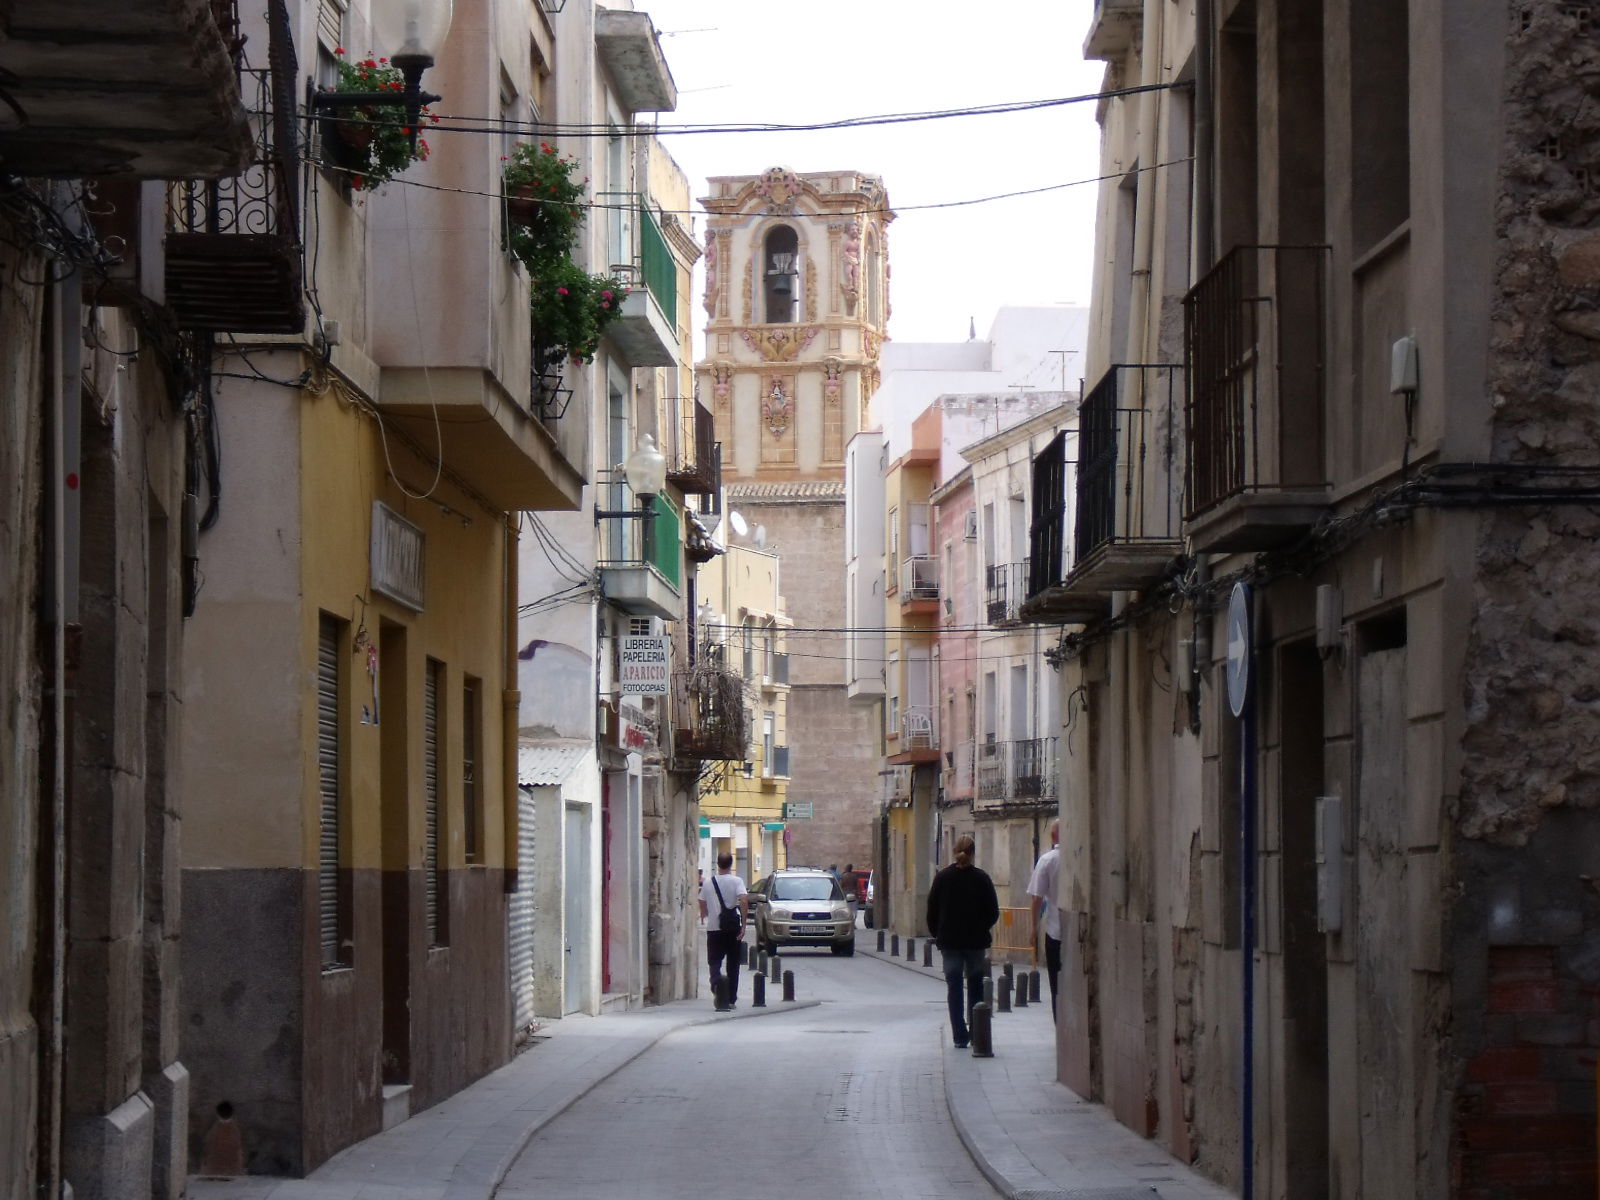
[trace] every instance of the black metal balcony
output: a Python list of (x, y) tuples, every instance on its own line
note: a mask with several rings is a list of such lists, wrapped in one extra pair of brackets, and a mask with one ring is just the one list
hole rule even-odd
[(708, 661), (673, 678), (674, 757), (681, 761), (744, 761), (749, 744), (750, 716), (745, 703), (744, 682), (738, 675)]
[(1181, 547), (1176, 480), (1176, 429), (1182, 393), (1183, 368), (1157, 364), (1112, 366), (1084, 401), (1079, 416), (1079, 459), (1075, 482), (1074, 560), (1065, 586), (1098, 593), (1142, 588), (1160, 576)]
[(1110, 607), (1106, 595), (1067, 588), (1065, 584), (1072, 560), (1069, 551), (1075, 490), (1070, 488), (1073, 464), (1068, 457), (1077, 450), (1077, 430), (1059, 432), (1033, 461), (1027, 595), (1019, 610), (1020, 621), (1043, 623), (1087, 623), (1104, 617)]
[(172, 184), (168, 191), (165, 283), (168, 303), (180, 328), (216, 332), (253, 333), (299, 333), (304, 328), (295, 83), (298, 73), (284, 0), (269, 0), (268, 68), (240, 67), (239, 78), (250, 111), (251, 155), (242, 173), (233, 178), (188, 180)]
[(697, 400), (693, 400), (678, 420), (676, 429), (669, 431), (670, 443), (664, 448), (669, 463), (668, 480), (685, 494), (717, 495), (721, 486), (721, 444), (716, 440), (713, 414)]
[(1028, 585), (1029, 561), (1025, 559), (1020, 563), (991, 565), (986, 568), (986, 615), (988, 624), (996, 626), (1012, 625), (1019, 622), (1021, 607), (1026, 598)]
[(1184, 511), (1187, 533), (1196, 552), (1260, 550), (1291, 540), (1308, 530), (1326, 505), (1328, 485), (1324, 459), (1324, 409), (1326, 389), (1328, 248), (1323, 246), (1244, 246), (1235, 248), (1187, 294), (1184, 304), (1188, 392), (1186, 411), (1187, 466)]

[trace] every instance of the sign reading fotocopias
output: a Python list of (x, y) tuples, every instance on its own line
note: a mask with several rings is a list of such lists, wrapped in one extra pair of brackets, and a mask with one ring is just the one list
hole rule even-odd
[(652, 635), (625, 635), (620, 639), (618, 666), (619, 687), (622, 695), (666, 695), (669, 689), (670, 653), (670, 640), (668, 636)]

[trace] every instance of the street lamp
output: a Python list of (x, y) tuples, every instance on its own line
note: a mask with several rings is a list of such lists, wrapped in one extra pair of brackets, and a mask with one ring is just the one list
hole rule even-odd
[(373, 0), (372, 18), (375, 36), (383, 46), (393, 47), (388, 60), (402, 72), (405, 83), (401, 93), (383, 91), (363, 92), (312, 91), (310, 98), (312, 109), (319, 110), (359, 107), (404, 105), (405, 125), (413, 152), (416, 146), (422, 106), (440, 101), (441, 96), (420, 90), (423, 72), (435, 64), (452, 19), (452, 0)]
[(641, 435), (634, 451), (623, 466), (624, 477), (639, 506), (636, 510), (595, 510), (596, 523), (604, 519), (634, 518), (641, 519), (653, 516), (652, 500), (666, 486), (667, 462), (656, 446), (653, 435), (647, 433)]

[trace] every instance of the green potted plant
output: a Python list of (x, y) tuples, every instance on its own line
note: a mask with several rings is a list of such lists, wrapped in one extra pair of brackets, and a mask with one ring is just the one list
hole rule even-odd
[(585, 362), (592, 362), (605, 329), (619, 314), (628, 290), (616, 277), (588, 274), (565, 255), (544, 260), (535, 271), (530, 290), (536, 360), (545, 365), (567, 358)]
[[(428, 141), (419, 135), (413, 148), (410, 129), (405, 126), (404, 108), (398, 102), (393, 105), (360, 105), (339, 111), (337, 115), (326, 118), (325, 130), (332, 135), (324, 140), (333, 150), (338, 166), (347, 173), (353, 191), (373, 191), (413, 164), (429, 157)], [(332, 92), (395, 92), (398, 99), (405, 86), (402, 73), (385, 58), (350, 59), (342, 47), (335, 50), (339, 78)], [(426, 106), (422, 107), (423, 122), (438, 122)]]
[(503, 160), (503, 185), (513, 253), (526, 263), (568, 251), (582, 221), (586, 179), (574, 179), (579, 164), (573, 156), (560, 155), (547, 141), (534, 144), (518, 142)]

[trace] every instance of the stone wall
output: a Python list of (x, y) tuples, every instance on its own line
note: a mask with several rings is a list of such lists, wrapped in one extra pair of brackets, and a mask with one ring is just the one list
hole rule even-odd
[[(1600, 630), (1600, 510), (1580, 505), (1491, 510), (1481, 524), (1465, 685), (1453, 983), (1460, 1078), (1455, 1107), (1455, 1171), (1466, 1196), (1531, 1196), (1536, 1189), (1594, 1190), (1593, 1062), (1600, 1045), (1600, 856), (1600, 771), (1600, 693), (1595, 670)], [(1596, 466), (1600, 451), (1600, 196), (1591, 182), (1600, 168), (1600, 114), (1593, 105), (1594, 31), (1586, 8), (1531, 3), (1510, 7), (1506, 114), (1496, 215), (1499, 240), (1489, 364), (1495, 459), (1553, 467)]]

